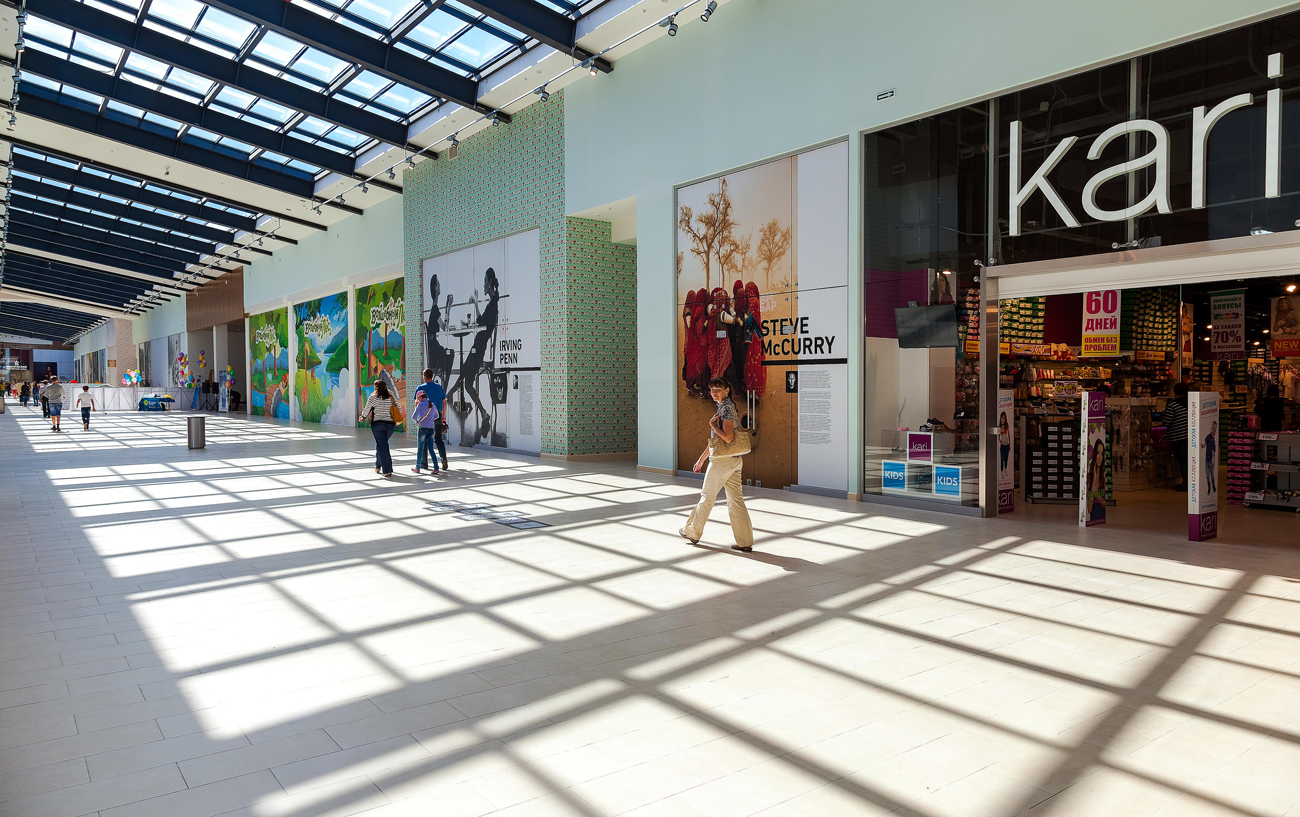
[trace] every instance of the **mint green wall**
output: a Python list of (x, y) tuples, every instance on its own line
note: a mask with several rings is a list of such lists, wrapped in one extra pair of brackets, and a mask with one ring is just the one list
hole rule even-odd
[[(276, 250), (272, 257), (260, 257), (245, 266), (244, 287), (245, 306), (256, 305), (403, 261), (403, 196), (393, 196), (367, 208), (363, 215), (349, 217), (330, 227), (327, 232), (315, 232), (300, 240), (297, 246), (286, 246)], [(360, 204), (366, 194), (354, 191), (347, 196), (349, 203)]]
[[(675, 344), (662, 342), (675, 329), (673, 186), (844, 136), (850, 136), (850, 225), (859, 224), (860, 133), (990, 95), (1291, 7), (1267, 0), (1144, 0), (1107, 0), (1070, 4), (1007, 0), (992, 2), (869, 3), (856, 0), (730, 0), (704, 25), (694, 13), (675, 38), (662, 38), (618, 60), (614, 73), (576, 82), (566, 90), (566, 213), (637, 197), (638, 299), (639, 460), (643, 465), (675, 469)], [(850, 492), (860, 491), (861, 340), (849, 347), (853, 391), (850, 400)], [(850, 326), (861, 325), (860, 275), (850, 274)], [(856, 269), (860, 255), (860, 229), (850, 227), (850, 256)], [(876, 92), (896, 87), (895, 98), (877, 104)]]

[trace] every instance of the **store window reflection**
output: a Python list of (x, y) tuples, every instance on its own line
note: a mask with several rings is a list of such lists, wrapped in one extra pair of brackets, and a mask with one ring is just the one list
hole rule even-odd
[(976, 261), (986, 254), (986, 205), (987, 117), (983, 107), (973, 106), (864, 136), (865, 215), (864, 281), (865, 493), (953, 504), (978, 506), (978, 383), (979, 290)]

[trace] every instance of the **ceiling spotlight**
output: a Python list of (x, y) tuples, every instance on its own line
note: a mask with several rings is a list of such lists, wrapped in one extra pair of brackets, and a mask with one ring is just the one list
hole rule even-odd
[(588, 69), (589, 74), (593, 77), (597, 76), (598, 70), (595, 63), (595, 58), (593, 57), (580, 64), (584, 67)]
[(678, 26), (675, 21), (675, 15), (664, 18), (659, 24), (660, 27), (667, 28), (669, 36), (676, 36)]
[(15, 43), (15, 48), (17, 53), (21, 53), (25, 51), (25, 45), (22, 41), (18, 41), (20, 42)]
[(320, 216), (322, 213), (320, 206), (317, 206), (313, 208), (315, 213)]
[(945, 270), (942, 270), (942, 274), (951, 276), (952, 274), (951, 270), (947, 269), (943, 269)]
[(701, 15), (701, 21), (708, 22), (712, 14), (717, 9), (717, 4), (716, 0), (709, 0), (705, 10)]
[(368, 187), (364, 182), (361, 188), (361, 192), (364, 194), (368, 193)]
[(339, 204), (344, 204), (346, 203), (345, 199), (341, 194), (338, 198)]
[(499, 116), (494, 114), (491, 120), (491, 125), (494, 127), (499, 126), (500, 122)]
[(409, 169), (415, 169), (415, 164), (413, 156), (407, 158), (407, 165)]
[(450, 140), (452, 149), (458, 148), (459, 140), (453, 135)]
[(1210, 341), (1211, 339), (1210, 337), (1206, 337), (1202, 339), (1205, 341)]
[(27, 16), (25, 12), (20, 12), (16, 17), (16, 22), (20, 25), (25, 25), (27, 20)]
[(1253, 345), (1258, 346), (1260, 345), (1260, 341), (1255, 341)]
[(1286, 291), (1289, 293), (1295, 292), (1297, 285), (1295, 284), (1291, 284), (1286, 287)]
[(388, 177), (390, 181), (395, 179), (395, 171), (392, 167), (388, 171)]
[(257, 240), (257, 245), (259, 246), (263, 246), (263, 240), (260, 236)]
[(1263, 329), (1262, 332), (1264, 334), (1269, 334), (1270, 330), (1266, 329)]
[(534, 90), (534, 94), (539, 96), (541, 101), (544, 102), (548, 100), (550, 95), (547, 90), (545, 85), (544, 85)]

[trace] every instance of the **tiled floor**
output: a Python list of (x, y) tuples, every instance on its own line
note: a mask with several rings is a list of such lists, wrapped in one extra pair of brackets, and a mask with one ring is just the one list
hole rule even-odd
[[(0, 816), (9, 817), (424, 815), (573, 815), (826, 817), (893, 813), (907, 817), (1190, 815), (1300, 815), (1300, 565), (1294, 517), (1275, 516), (1259, 531), (1197, 546), (1160, 531), (1083, 530), (1031, 515), (982, 521), (760, 490), (750, 502), (761, 553), (732, 553), (721, 505), (699, 548), (675, 536), (696, 493), (689, 482), (639, 474), (627, 465), (581, 465), (453, 450), (452, 472), (441, 478), (377, 479), (362, 434), (241, 419), (209, 419), (206, 450), (186, 450), (183, 415), (99, 414), (89, 434), (72, 421), (56, 436), (35, 413), (11, 406), (0, 419)], [(430, 507), (446, 500), (481, 502), (550, 524), (526, 531)]]

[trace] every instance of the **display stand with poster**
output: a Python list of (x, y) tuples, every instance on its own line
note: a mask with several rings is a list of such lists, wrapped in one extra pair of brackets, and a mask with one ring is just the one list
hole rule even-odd
[(997, 415), (998, 469), (997, 473), (998, 487), (998, 514), (1013, 513), (1015, 506), (1014, 494), (1015, 484), (1015, 458), (1012, 451), (1015, 436), (1012, 423), (1015, 416), (1014, 407), (1014, 392), (1010, 390), (999, 390), (997, 394)]
[(1107, 449), (1106, 426), (1106, 393), (1099, 391), (1086, 391), (1081, 394), (1079, 475), (1079, 525), (1085, 528), (1106, 523), (1106, 459)]
[(1218, 537), (1218, 446), (1220, 395), (1216, 392), (1188, 392), (1188, 529), (1189, 541), (1207, 541)]
[(219, 412), (224, 413), (229, 413), (229, 394), (230, 390), (229, 381), (229, 375), (223, 371), (220, 375), (219, 390)]

